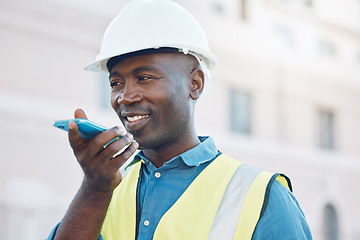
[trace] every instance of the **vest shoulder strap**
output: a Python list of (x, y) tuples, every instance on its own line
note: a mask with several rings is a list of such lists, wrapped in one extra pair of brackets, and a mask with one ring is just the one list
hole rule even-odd
[[(102, 227), (101, 234), (104, 239), (135, 239), (136, 223), (136, 191), (141, 162), (138, 162), (131, 168), (120, 184), (114, 191), (112, 199), (110, 203), (106, 217)], [(122, 230), (126, 229), (126, 231)]]
[(251, 239), (253, 233), (258, 222), (266, 208), (272, 183), (277, 179), (287, 187), (291, 186), (289, 179), (286, 176), (278, 174), (273, 174), (269, 172), (263, 171), (245, 164), (242, 164), (235, 173), (231, 179), (227, 187), (213, 223), (209, 237), (210, 240), (215, 240), (220, 239), (224, 240), (241, 239), (247, 240)]
[(268, 203), (271, 186), (275, 180), (277, 180), (291, 191), (292, 191), (291, 183), (289, 179), (285, 175), (281, 174), (275, 174), (265, 171), (261, 171), (256, 177), (251, 185), (249, 190), (246, 195), (239, 217), (233, 240), (234, 239), (241, 240), (247, 240), (251, 239), (254, 232), (257, 224), (264, 212)]

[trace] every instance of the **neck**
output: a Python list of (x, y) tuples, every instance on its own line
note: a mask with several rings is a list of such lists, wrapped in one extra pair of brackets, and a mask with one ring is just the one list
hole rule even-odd
[(181, 154), (195, 147), (199, 144), (200, 144), (200, 141), (195, 133), (190, 136), (185, 137), (174, 143), (166, 145), (156, 149), (145, 149), (143, 150), (144, 156), (152, 162), (157, 168), (161, 167), (164, 163)]

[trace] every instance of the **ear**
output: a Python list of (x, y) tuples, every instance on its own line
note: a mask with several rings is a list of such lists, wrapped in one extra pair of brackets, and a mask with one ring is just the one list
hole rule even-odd
[(205, 80), (203, 71), (201, 69), (195, 68), (197, 69), (194, 69), (191, 75), (191, 88), (190, 97), (194, 100), (200, 99), (199, 98), (200, 96), (203, 91), (204, 87), (204, 82)]

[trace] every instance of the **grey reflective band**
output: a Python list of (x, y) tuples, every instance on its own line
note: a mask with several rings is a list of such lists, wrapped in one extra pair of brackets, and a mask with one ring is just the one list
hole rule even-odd
[(246, 195), (251, 185), (256, 177), (261, 171), (255, 168), (248, 166), (245, 164), (241, 164), (231, 179), (226, 189), (211, 228), (208, 239), (211, 240), (232, 240), (235, 232), (239, 217), (244, 201)]

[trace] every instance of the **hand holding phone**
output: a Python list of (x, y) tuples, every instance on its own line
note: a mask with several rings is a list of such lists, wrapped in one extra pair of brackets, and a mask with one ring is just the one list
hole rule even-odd
[[(84, 179), (82, 187), (85, 187), (87, 192), (91, 191), (92, 192), (100, 193), (110, 192), (114, 190), (122, 180), (122, 175), (119, 170), (131, 157), (135, 153), (139, 146), (137, 142), (133, 140), (133, 136), (129, 133), (124, 134), (124, 131), (117, 127), (109, 129), (105, 127), (88, 120), (85, 113), (82, 109), (76, 109), (74, 113), (74, 119), (55, 121), (54, 126), (64, 131), (69, 131), (68, 139), (77, 161), (84, 172)], [(96, 136), (96, 140), (90, 140)]]
[[(68, 125), (71, 121), (75, 122), (78, 126), (79, 133), (80, 137), (85, 139), (90, 140), (100, 133), (104, 131), (109, 130), (107, 128), (91, 121), (81, 118), (76, 118), (78, 119), (61, 120), (55, 121), (53, 125), (58, 128), (65, 131), (68, 131)], [(113, 139), (107, 143), (104, 147), (105, 147), (111, 143), (121, 138), (123, 136), (120, 136)]]

